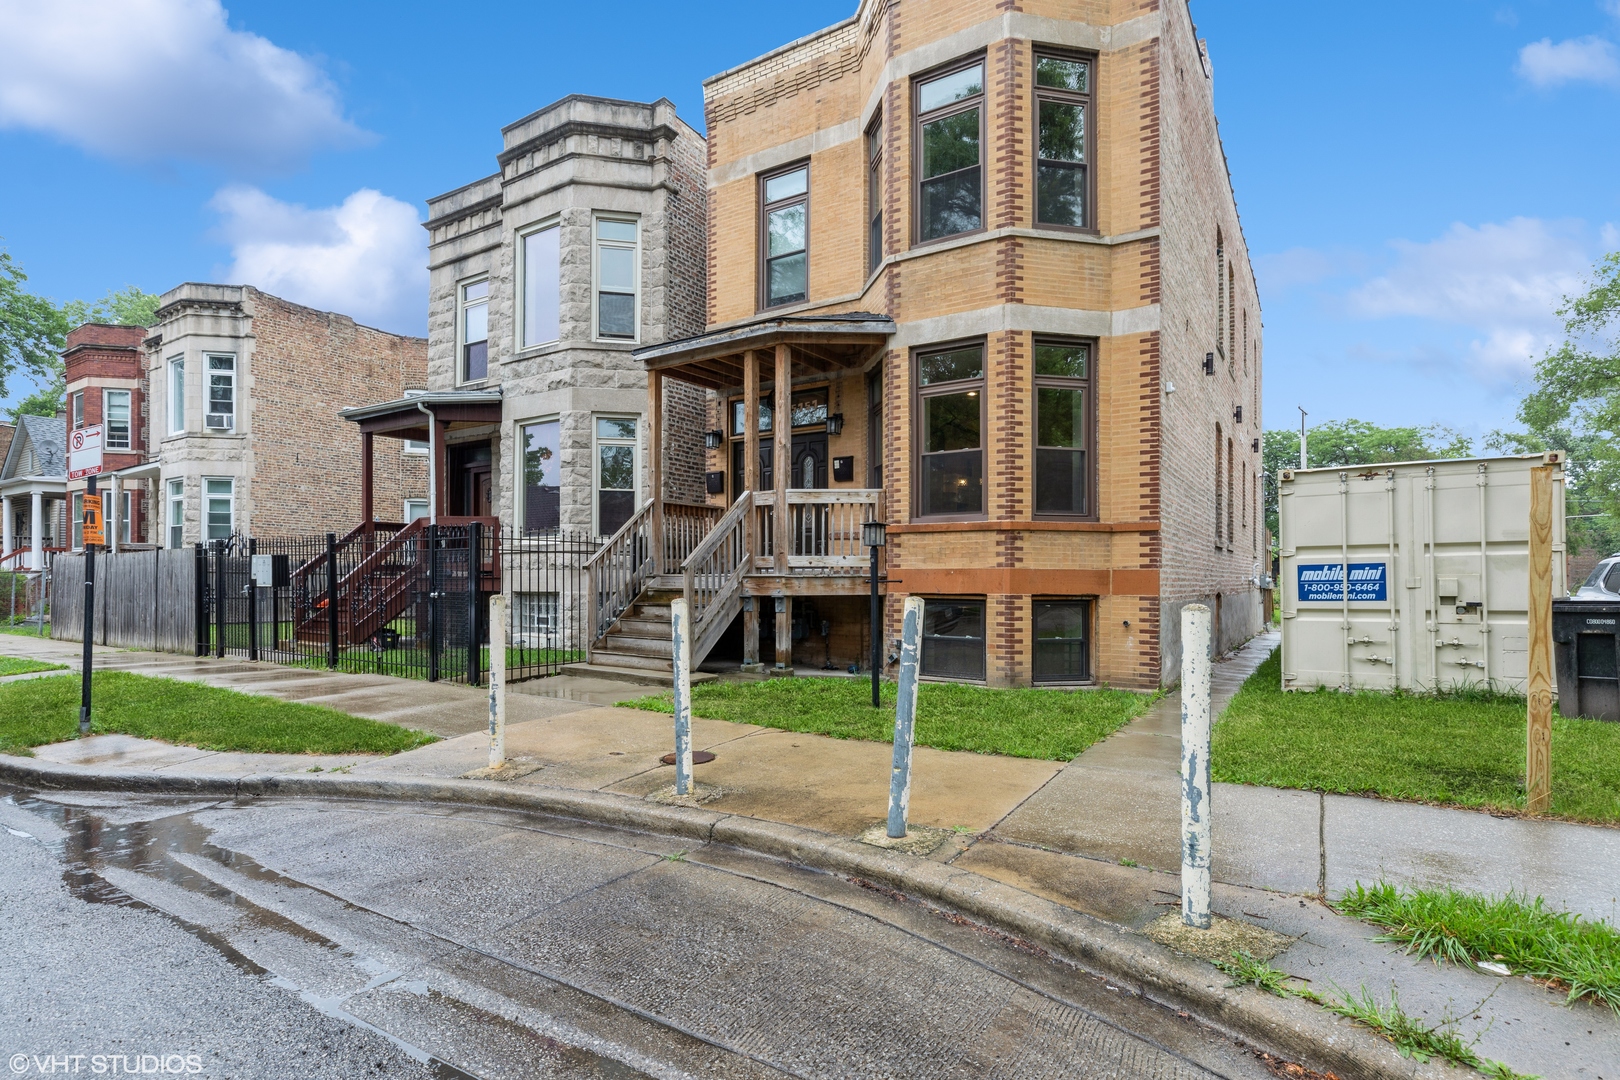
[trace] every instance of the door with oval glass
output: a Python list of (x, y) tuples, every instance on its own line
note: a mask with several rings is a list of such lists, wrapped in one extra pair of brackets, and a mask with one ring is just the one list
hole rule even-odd
[[(792, 441), (793, 467), (787, 486), (794, 489), (825, 489), (828, 485), (828, 444), (826, 431), (795, 434)], [(789, 504), (793, 543), (791, 554), (799, 556), (820, 556), (828, 553), (829, 507), (818, 504)]]

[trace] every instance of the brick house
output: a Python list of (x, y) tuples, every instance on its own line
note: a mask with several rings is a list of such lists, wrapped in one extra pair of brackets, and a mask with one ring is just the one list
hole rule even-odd
[(1261, 628), (1260, 412), (1261, 324), (1258, 298), (1213, 110), (1212, 65), (1183, 0), (862, 2), (852, 18), (708, 79), (708, 324), (705, 333), (640, 349), (653, 389), (681, 382), (710, 391), (708, 481), (713, 515), (701, 542), (684, 543), (649, 509), (655, 564), (633, 583), (645, 604), (661, 589), (691, 596), (700, 655), (742, 626), (742, 660), (756, 663), (762, 634), (780, 666), (862, 660), (868, 647), (862, 522), (887, 520), (887, 643), (897, 637), (901, 596), (925, 597), (923, 674), (1000, 685), (1105, 683), (1150, 688), (1178, 678), (1180, 608), (1198, 600), (1218, 612), (1218, 650), (1238, 644)]
[[(140, 420), (145, 412), (143, 327), (122, 325), (83, 324), (68, 333), (63, 350), (67, 433), (92, 425), (103, 425), (103, 461), (108, 483), (97, 482), (103, 498), (105, 533), (109, 546), (118, 547), (141, 541), (146, 533), (146, 518), (154, 503), (144, 481), (121, 478), (119, 472), (145, 464), (148, 432)], [(83, 496), (88, 484), (82, 479), (68, 481), (65, 488), (70, 507), (69, 547), (82, 548)]]
[[(146, 485), (156, 506), (133, 515), (145, 530), (130, 534), (149, 544), (180, 548), (203, 540), (345, 531), (360, 519), (361, 494), (351, 479), (361, 472), (362, 444), (353, 428), (337, 419), (342, 408), (423, 387), (427, 378), (427, 343), (423, 338), (398, 335), (360, 325), (348, 316), (307, 308), (248, 286), (185, 283), (161, 295), (156, 322), (141, 340), (143, 374), (135, 398), (145, 462), (114, 472), (109, 482)], [(399, 442), (383, 450), (373, 464), (377, 508), (390, 520), (426, 512), (426, 452)]]
[[(427, 394), (388, 397), (345, 411), (368, 447), (416, 439), (429, 448), (434, 491), (428, 513), (440, 524), (479, 519), (536, 536), (561, 533), (591, 537), (613, 535), (649, 496), (648, 392), (645, 371), (630, 354), (639, 344), (698, 333), (704, 328), (704, 142), (665, 99), (647, 104), (573, 94), (503, 127), (497, 172), (428, 201), (430, 286)], [(664, 449), (671, 498), (702, 504), (702, 390), (675, 386), (663, 407), (682, 418)]]

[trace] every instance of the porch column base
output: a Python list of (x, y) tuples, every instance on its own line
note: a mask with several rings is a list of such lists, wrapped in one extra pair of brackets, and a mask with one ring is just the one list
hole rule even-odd
[(766, 666), (758, 662), (748, 663), (746, 662), (739, 665), (739, 672), (749, 674), (761, 674), (766, 672)]

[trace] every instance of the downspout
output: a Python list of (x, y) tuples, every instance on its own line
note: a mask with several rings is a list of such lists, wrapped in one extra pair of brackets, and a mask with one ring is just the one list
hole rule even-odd
[(428, 487), (429, 515), (430, 525), (436, 525), (437, 507), (436, 472), (437, 450), (437, 427), (435, 414), (419, 401), (415, 404), (418, 410), (429, 418), (429, 445), (428, 464), (429, 468)]

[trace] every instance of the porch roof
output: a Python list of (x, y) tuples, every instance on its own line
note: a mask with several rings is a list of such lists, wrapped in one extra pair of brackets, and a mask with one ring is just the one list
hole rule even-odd
[(349, 408), (339, 411), (342, 418), (357, 423), (362, 431), (403, 439), (428, 439), (428, 421), (424, 409), (446, 425), (476, 425), (500, 423), (502, 394), (499, 388), (477, 390), (434, 391), (410, 395), (393, 401)]
[(789, 348), (794, 376), (824, 374), (833, 370), (862, 367), (874, 354), (883, 349), (896, 327), (891, 317), (864, 311), (838, 314), (770, 317), (688, 338), (636, 350), (632, 354), (651, 370), (717, 390), (740, 386), (747, 355), (753, 352), (763, 381), (770, 381), (774, 373), (774, 348), (782, 344)]

